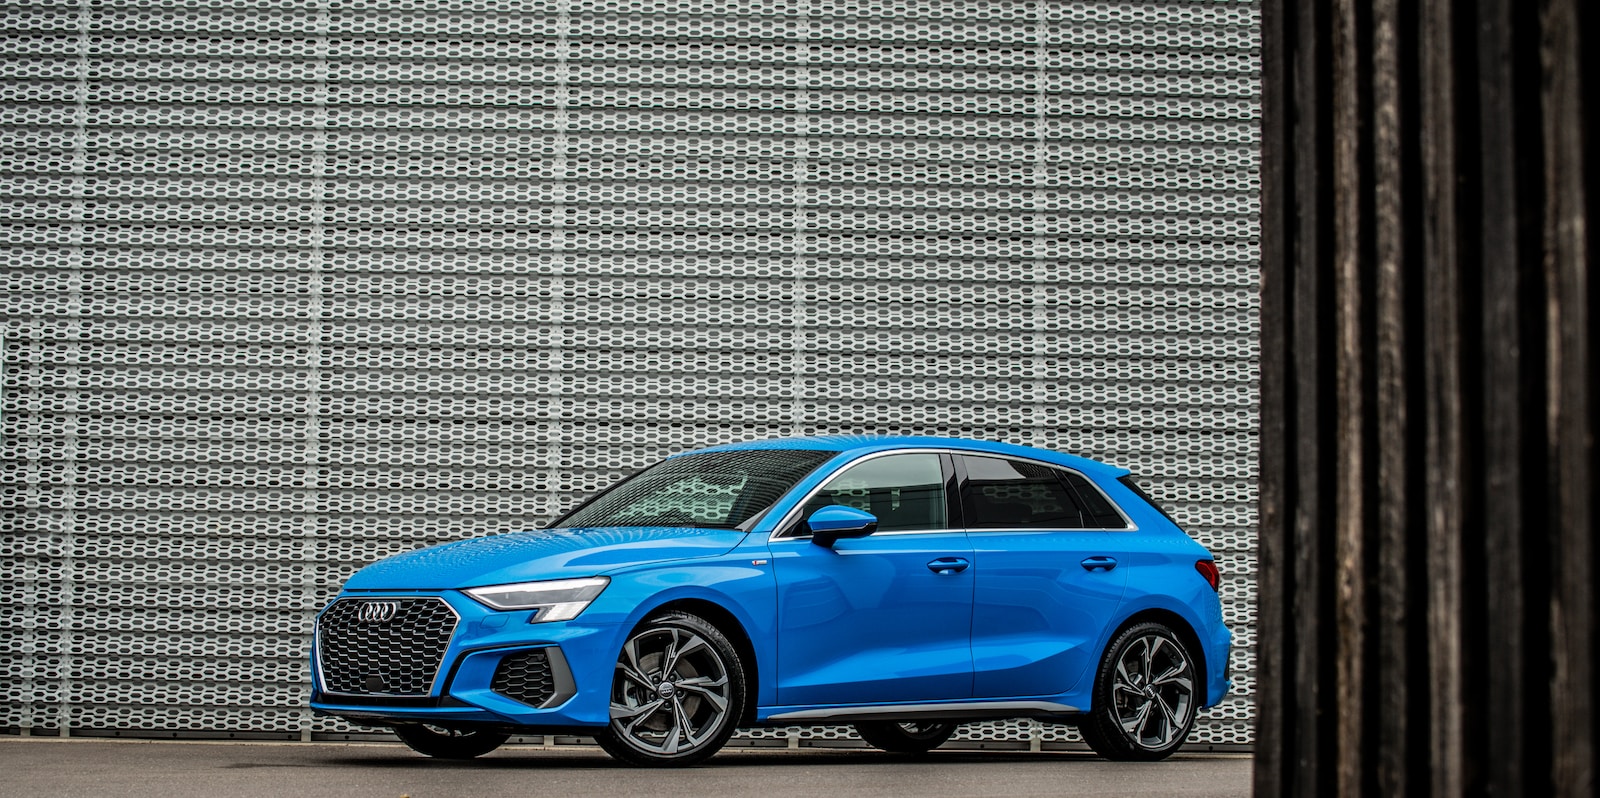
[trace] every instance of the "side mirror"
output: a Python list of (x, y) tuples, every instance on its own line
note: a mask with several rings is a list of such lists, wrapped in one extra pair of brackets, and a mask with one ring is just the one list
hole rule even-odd
[(866, 537), (877, 529), (878, 519), (870, 513), (847, 506), (831, 505), (817, 510), (806, 520), (806, 525), (812, 536), (811, 540), (814, 544), (831, 549), (837, 540), (842, 539)]

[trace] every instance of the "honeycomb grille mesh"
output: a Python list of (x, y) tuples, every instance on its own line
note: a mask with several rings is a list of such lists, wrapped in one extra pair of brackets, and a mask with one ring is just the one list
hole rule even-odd
[[(428, 696), (456, 626), (457, 616), (443, 600), (430, 598), (377, 600), (343, 599), (334, 602), (317, 621), (318, 662), (325, 690), (334, 693), (364, 695)], [(398, 606), (388, 620), (364, 620), (362, 606), (391, 603)]]
[(491, 682), (491, 689), (495, 692), (526, 704), (537, 707), (552, 697), (555, 692), (555, 685), (547, 655), (542, 649), (509, 655), (502, 659), (497, 666)]
[[(607, 0), (510, 5), (453, 0), (235, 3), (25, 1), (7, 4), (0, 58), (0, 602), (0, 728), (339, 734), (352, 727), (309, 713), (306, 656), (316, 614), (360, 563), (432, 543), (531, 527), (667, 452), (734, 440), (812, 432), (948, 433), (1054, 447), (1122, 464), (1219, 558), (1226, 617), (1237, 633), (1235, 696), (1202, 717), (1196, 740), (1248, 743), (1254, 672), (1259, 13), (1252, 1), (911, 0), (867, 3)], [(962, 732), (1009, 739), (1059, 729), (983, 724)], [(840, 730), (794, 729), (763, 733), (825, 740)]]

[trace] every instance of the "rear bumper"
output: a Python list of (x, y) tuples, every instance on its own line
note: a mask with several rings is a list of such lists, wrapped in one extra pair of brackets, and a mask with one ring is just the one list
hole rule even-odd
[(1232, 688), (1231, 669), (1231, 644), (1232, 634), (1225, 624), (1219, 622), (1214, 627), (1206, 654), (1209, 663), (1215, 663), (1208, 667), (1207, 696), (1205, 706), (1209, 707), (1220, 703), (1227, 695)]

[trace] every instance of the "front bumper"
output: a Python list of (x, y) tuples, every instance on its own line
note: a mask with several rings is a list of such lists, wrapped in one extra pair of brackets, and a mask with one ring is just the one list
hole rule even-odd
[[(447, 602), (459, 618), (427, 695), (408, 696), (332, 693), (326, 689), (320, 664), (321, 637), (314, 638), (311, 657), (313, 689), (311, 707), (316, 713), (342, 718), (359, 725), (390, 726), (399, 723), (478, 725), (548, 731), (602, 727), (609, 722), (609, 688), (622, 633), (618, 625), (585, 623), (582, 616), (571, 621), (529, 624), (530, 611), (494, 611), (456, 591), (343, 592), (336, 600), (435, 597)], [(504, 659), (524, 657), (535, 650), (544, 653), (554, 687), (550, 697), (532, 706), (494, 690), (495, 673)]]

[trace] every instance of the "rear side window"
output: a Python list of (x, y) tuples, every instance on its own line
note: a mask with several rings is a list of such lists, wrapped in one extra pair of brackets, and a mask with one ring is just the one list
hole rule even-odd
[(1087, 526), (1108, 529), (1127, 529), (1128, 523), (1110, 501), (1085, 477), (1079, 474), (1070, 472), (1061, 472), (1083, 503), (1084, 511), (1088, 521)]
[(1182, 530), (1181, 526), (1176, 521), (1165, 509), (1154, 501), (1137, 483), (1131, 475), (1126, 475), (1117, 480), (1147, 504), (1158, 512), (1176, 527)]
[(968, 528), (1049, 529), (1080, 529), (1086, 526), (1084, 517), (1056, 469), (1033, 463), (993, 457), (964, 456), (967, 480), (962, 502)]

